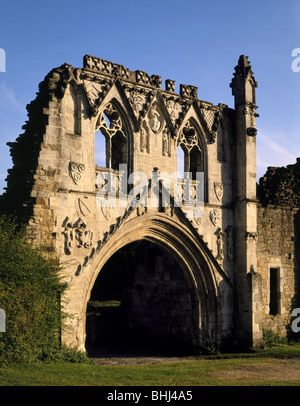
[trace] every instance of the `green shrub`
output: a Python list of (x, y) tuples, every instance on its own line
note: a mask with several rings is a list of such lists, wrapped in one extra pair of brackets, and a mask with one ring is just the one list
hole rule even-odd
[(288, 342), (287, 338), (279, 335), (279, 334), (269, 329), (264, 329), (263, 332), (263, 339), (266, 345), (271, 346), (279, 344), (287, 344)]
[(62, 349), (60, 343), (60, 334), (65, 315), (62, 314), (60, 306), (60, 297), (65, 288), (59, 277), (59, 268), (55, 261), (46, 259), (39, 248), (34, 248), (26, 242), (26, 236), (24, 230), (17, 222), (10, 218), (0, 215), (0, 308), (4, 309), (6, 316), (6, 331), (0, 334), (0, 365), (7, 365), (13, 363), (30, 363), (38, 360), (57, 359), (62, 360), (64, 355), (69, 359), (71, 351), (66, 356), (66, 348)]

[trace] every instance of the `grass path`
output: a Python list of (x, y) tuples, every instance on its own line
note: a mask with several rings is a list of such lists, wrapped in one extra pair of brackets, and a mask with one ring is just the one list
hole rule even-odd
[(279, 346), (268, 351), (251, 354), (222, 355), (220, 360), (209, 357), (199, 359), (191, 358), (179, 362), (136, 365), (109, 365), (60, 363), (42, 363), (33, 365), (5, 367), (0, 368), (0, 386), (229, 386), (253, 385), (258, 386), (300, 386), (300, 343), (295, 346)]

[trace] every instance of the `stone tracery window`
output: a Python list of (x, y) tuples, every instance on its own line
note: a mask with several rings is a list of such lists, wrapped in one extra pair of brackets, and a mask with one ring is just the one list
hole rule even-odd
[[(105, 136), (105, 167), (112, 169), (118, 170), (120, 164), (128, 164), (128, 142), (124, 122), (120, 113), (113, 103), (108, 103), (100, 114), (97, 121), (96, 128), (96, 136), (100, 136), (97, 133), (98, 129)], [(95, 142), (95, 145), (101, 145), (102, 151), (97, 152), (103, 156), (104, 143)]]
[[(178, 144), (178, 151), (182, 150), (184, 154), (184, 172), (189, 172), (193, 180), (195, 180), (197, 172), (204, 172), (204, 160), (203, 153), (200, 142), (200, 137), (192, 123), (188, 120), (182, 131)], [(180, 158), (180, 154), (177, 154), (177, 159)]]

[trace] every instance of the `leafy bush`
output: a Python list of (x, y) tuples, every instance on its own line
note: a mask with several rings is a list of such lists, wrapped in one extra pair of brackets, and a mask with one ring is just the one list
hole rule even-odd
[(266, 345), (271, 346), (279, 344), (287, 344), (288, 342), (287, 338), (279, 335), (279, 334), (269, 329), (264, 329), (263, 332), (263, 339)]
[[(24, 228), (11, 218), (0, 216), (0, 308), (4, 309), (6, 316), (6, 332), (0, 332), (0, 365), (7, 365), (13, 363), (30, 363), (38, 360), (57, 359), (62, 360), (63, 353), (60, 343), (60, 332), (64, 321), (60, 306), (60, 296), (65, 288), (59, 277), (59, 266), (52, 260), (46, 259), (39, 248), (34, 248), (27, 243)], [(71, 358), (69, 353), (66, 358)]]

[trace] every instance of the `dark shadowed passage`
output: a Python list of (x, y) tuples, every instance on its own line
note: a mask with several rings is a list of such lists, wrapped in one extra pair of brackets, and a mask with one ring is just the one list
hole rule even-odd
[(182, 270), (172, 255), (159, 246), (147, 241), (138, 241), (124, 247), (115, 253), (106, 263), (100, 272), (93, 288), (87, 310), (86, 346), (89, 351), (99, 351), (109, 348), (115, 350), (160, 351), (188, 353), (190, 349), (193, 332), (191, 296)]

